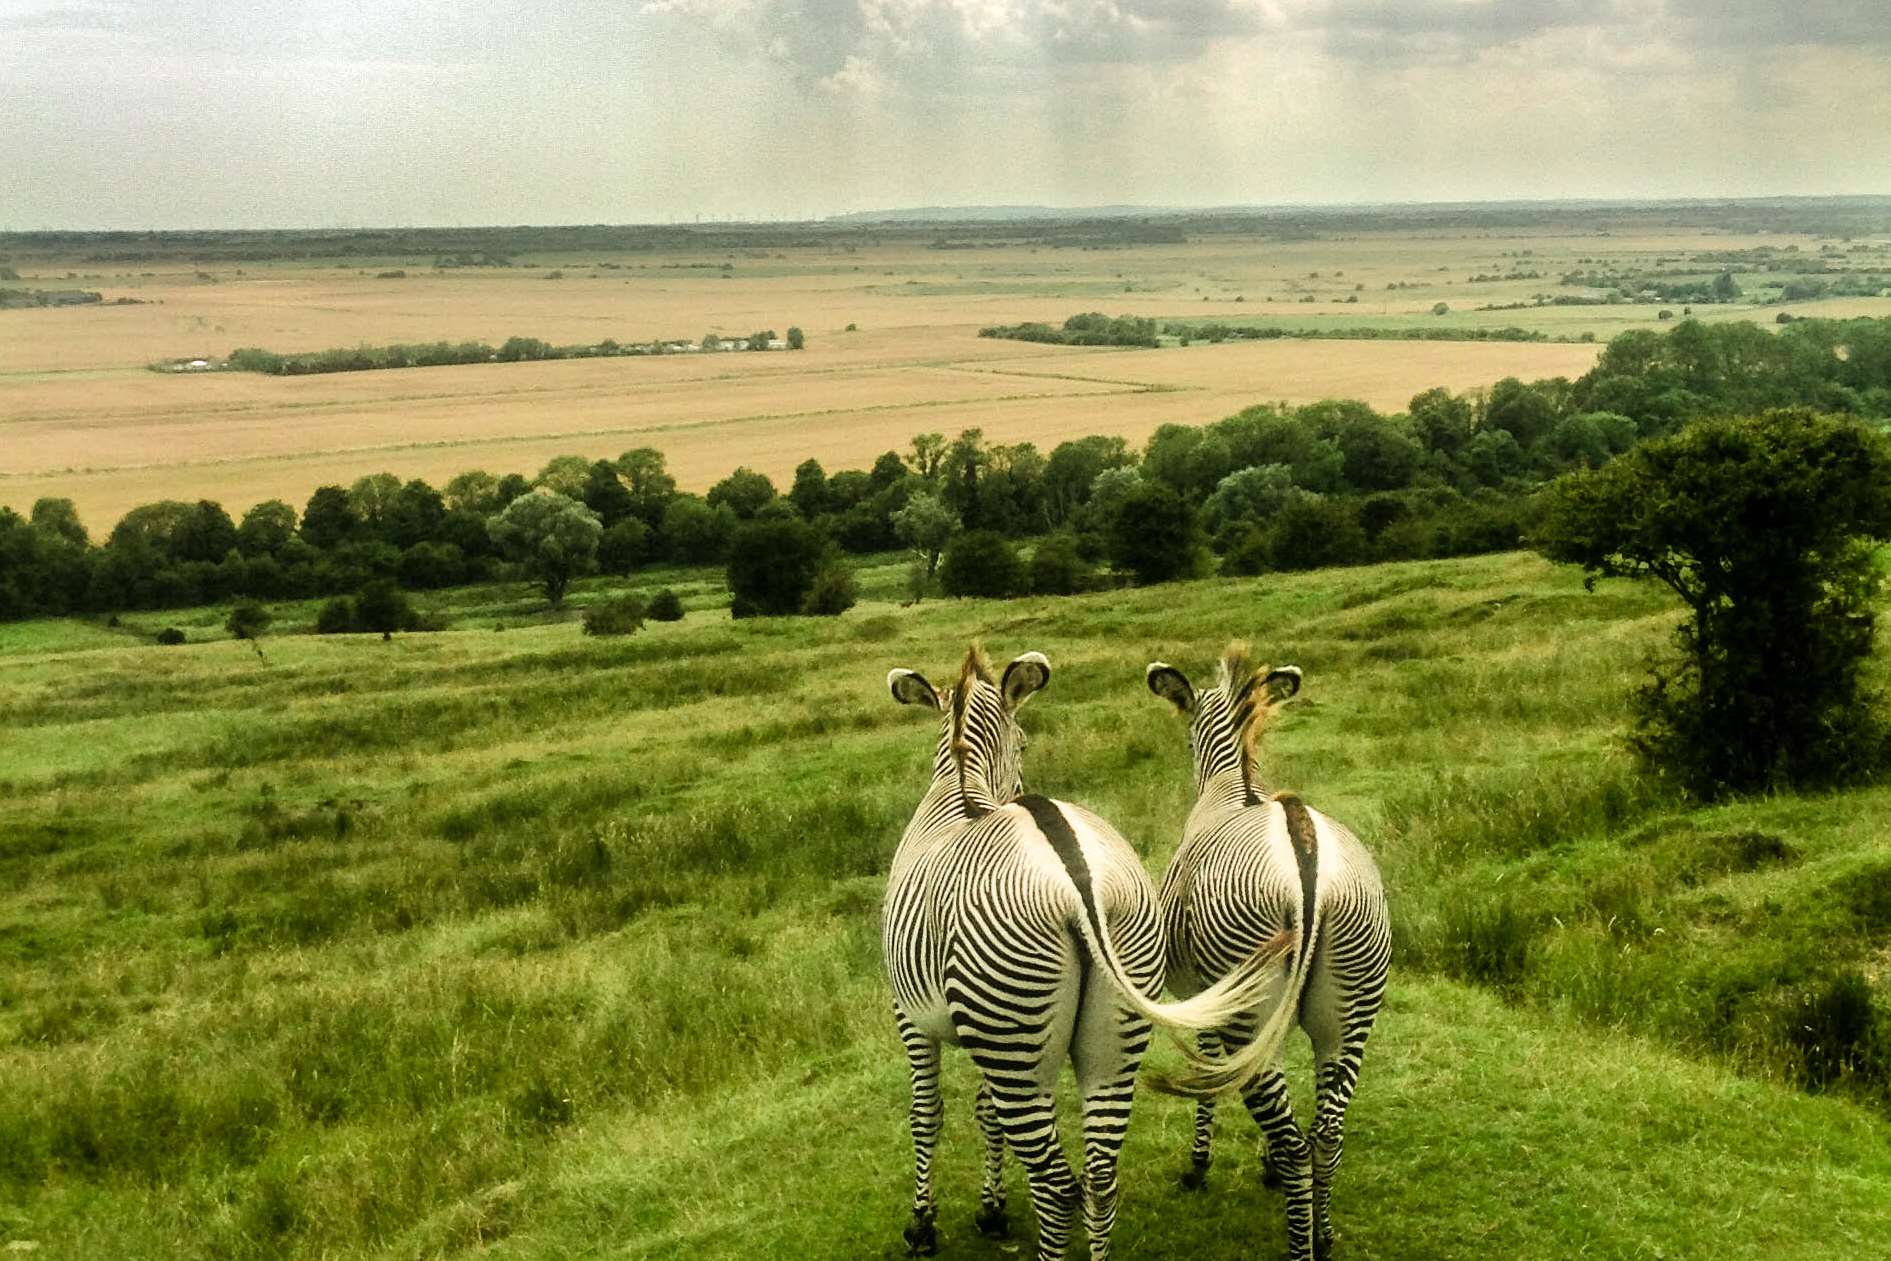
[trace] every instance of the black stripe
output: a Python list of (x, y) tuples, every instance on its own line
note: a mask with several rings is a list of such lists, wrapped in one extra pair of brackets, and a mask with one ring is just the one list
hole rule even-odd
[[(1300, 929), (1300, 957), (1295, 966), (1304, 966), (1312, 947), (1314, 914), (1317, 896), (1317, 833), (1308, 809), (1298, 796), (1283, 792), (1274, 798), (1283, 808), (1299, 875), (1302, 895)], [(1299, 1000), (1304, 1003), (1304, 990)]]
[[(1095, 902), (1091, 874), (1079, 842), (1067, 819), (1055, 802), (1036, 794), (1028, 794), (1014, 799), (1014, 803), (1026, 809), (1063, 864), (1080, 897), (1085, 913), (1099, 942), (1103, 940), (1103, 929)], [(1076, 943), (1087, 962), (1088, 951), (1080, 935)]]

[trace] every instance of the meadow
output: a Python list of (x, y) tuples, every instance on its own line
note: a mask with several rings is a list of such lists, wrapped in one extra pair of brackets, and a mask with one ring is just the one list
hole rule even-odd
[[(1891, 244), (1786, 220), (1764, 229), (1704, 210), (1652, 219), (1580, 212), (1517, 223), (1498, 215), (1439, 224), (1388, 217), (1316, 230), (1239, 222), (1166, 240), (1008, 237), (1002, 225), (946, 225), (898, 231), (821, 227), (664, 237), (654, 248), (581, 248), (555, 234), (507, 267), (437, 267), (424, 244), (333, 258), (217, 257), (209, 245), (151, 246), (154, 256), (59, 241), (30, 248), (0, 236), (23, 284), (89, 288), (141, 304), (0, 312), (0, 501), (23, 511), (39, 496), (70, 497), (99, 536), (129, 507), (163, 498), (218, 500), (233, 514), (272, 496), (300, 506), (315, 487), (383, 470), (439, 483), (468, 468), (530, 473), (559, 453), (606, 459), (638, 444), (659, 446), (684, 490), (703, 490), (743, 462), (784, 483), (802, 459), (858, 468), (919, 432), (982, 428), (989, 442), (1054, 444), (1079, 434), (1118, 433), (1135, 445), (1162, 423), (1206, 423), (1254, 402), (1353, 396), (1391, 412), (1425, 388), (1474, 389), (1501, 379), (1581, 375), (1612, 334), (1657, 324), (1657, 305), (1528, 305), (1573, 271), (1673, 275), (1698, 258), (1805, 258), (1807, 267), (1891, 268)], [(283, 379), (236, 373), (152, 374), (147, 365), (253, 346), (284, 352), (373, 344), (538, 337), (558, 344), (737, 334), (804, 327), (809, 347), (800, 353), (492, 364)], [(1403, 342), (1233, 343), (1130, 353), (979, 340), (983, 325), (1063, 319), (1082, 310), (1323, 330), (1533, 328), (1572, 345)], [(1706, 320), (1891, 313), (1891, 297), (1827, 297), (1780, 304), (1776, 279), (1756, 272), (1742, 301), (1694, 308)]]
[[(0, 627), (0, 1240), (49, 1257), (898, 1256), (909, 1188), (904, 1061), (892, 1033), (878, 954), (877, 909), (890, 852), (927, 775), (936, 730), (884, 693), (889, 666), (946, 675), (974, 636), (998, 655), (1044, 650), (1054, 677), (1025, 713), (1029, 786), (1099, 808), (1160, 871), (1189, 804), (1184, 731), (1141, 684), (1150, 658), (1201, 672), (1231, 635), (1306, 671), (1306, 687), (1265, 738), (1269, 777), (1354, 825), (1379, 854), (1393, 900), (1398, 953), (1391, 1001), (1368, 1055), (1335, 1204), (1342, 1248), (1352, 1257), (1870, 1257), (1891, 1237), (1891, 864), (1883, 839), (1891, 788), (1691, 807), (1633, 770), (1620, 748), (1627, 693), (1678, 614), (1659, 590), (1580, 576), (1519, 553), (1041, 599), (900, 604), (900, 560), (864, 567), (861, 604), (838, 618), (728, 621), (715, 571), (650, 571), (630, 585), (679, 589), (691, 613), (623, 640), (587, 640), (517, 586), (424, 596), (447, 631), (394, 638), (271, 634), (260, 656), (221, 634), (222, 609)], [(1142, 1094), (1125, 1159), (1120, 1255), (1284, 1256), (1277, 1201), (1260, 1189), (1252, 1125), (1226, 1107), (1209, 1191), (1180, 1192), (1191, 1109)], [(953, 1057), (940, 1168), (942, 1256), (1015, 1256), (970, 1229), (978, 1158), (965, 1063)], [(194, 642), (157, 649), (131, 637), (175, 622)], [(571, 598), (579, 606), (623, 584), (590, 579)], [(313, 611), (281, 606), (279, 630), (303, 630)]]

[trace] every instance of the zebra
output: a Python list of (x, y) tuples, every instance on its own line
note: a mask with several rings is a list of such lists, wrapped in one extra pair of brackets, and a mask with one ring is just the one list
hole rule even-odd
[[(1009, 1234), (1002, 1174), (1007, 1145), (1026, 1169), (1042, 1261), (1062, 1257), (1080, 1201), (1093, 1259), (1107, 1258), (1118, 1197), (1116, 1166), (1128, 1123), (1136, 1076), (1155, 1024), (1199, 1032), (1220, 1026), (1260, 1000), (1294, 939), (1282, 931), (1229, 968), (1226, 981), (1183, 1003), (1159, 1003), (1165, 952), (1153, 886), (1133, 848), (1107, 822), (1080, 806), (1021, 793), (1023, 736), (1015, 712), (1050, 680), (1049, 662), (1037, 651), (1014, 658), (998, 680), (974, 644), (953, 687), (940, 691), (914, 670), (893, 669), (886, 680), (895, 701), (937, 709), (943, 718), (930, 783), (894, 854), (884, 907), (883, 944), (899, 1035), (909, 1059), (915, 1191), (904, 1238), (910, 1253), (931, 1256), (937, 1249), (931, 1163), (943, 1113), (938, 1074), (941, 1042), (964, 1047), (982, 1074), (974, 1111), (984, 1144), (984, 1177), (975, 1224), (989, 1238)], [(1053, 1091), (1066, 1057), (1073, 1065), (1082, 1098), (1084, 1160), (1081, 1183), (1073, 1174), (1056, 1133)]]
[[(1171, 984), (1181, 993), (1222, 976), (1284, 927), (1298, 932), (1293, 963), (1268, 1003), (1201, 1037), (1202, 1055), (1223, 1054), (1219, 1067), (1181, 1082), (1178, 1091), (1198, 1096), (1190, 1166), (1181, 1183), (1199, 1190), (1211, 1161), (1215, 1091), (1236, 1088), (1266, 1139), (1264, 1183), (1286, 1190), (1289, 1257), (1322, 1261), (1333, 1252), (1330, 1188), (1341, 1157), (1344, 1115), (1356, 1086), (1363, 1052), (1383, 997), (1390, 957), (1390, 928), (1381, 880), (1368, 851), (1343, 824), (1309, 807), (1295, 794), (1269, 791), (1256, 774), (1255, 745), (1261, 728), (1278, 705), (1298, 692), (1303, 673), (1292, 665), (1264, 672), (1249, 661), (1244, 644), (1233, 644), (1220, 662), (1216, 687), (1197, 692), (1172, 665), (1151, 662), (1145, 676), (1150, 690), (1188, 716), (1198, 798), (1160, 888)], [(1296, 1021), (1311, 1039), (1317, 1060), (1317, 1101), (1310, 1134), (1303, 1135), (1292, 1113), (1280, 1060), (1285, 1038)]]

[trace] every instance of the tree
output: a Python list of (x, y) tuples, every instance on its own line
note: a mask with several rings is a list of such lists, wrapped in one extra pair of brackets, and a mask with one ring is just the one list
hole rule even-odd
[(876, 494), (887, 489), (900, 482), (908, 476), (910, 471), (905, 461), (897, 452), (887, 451), (878, 456), (869, 473), (869, 481), (870, 491)]
[(802, 330), (797, 326), (789, 326), (786, 336), (787, 350), (798, 351), (803, 349), (805, 344), (805, 338)]
[(267, 609), (253, 602), (242, 602), (233, 607), (226, 620), (225, 627), (234, 638), (251, 643), (260, 660), (263, 656), (259, 640), (274, 619)]
[(664, 513), (661, 532), (665, 552), (672, 560), (693, 564), (719, 563), (727, 558), (730, 540), (739, 522), (728, 507), (712, 508), (702, 498), (692, 495), (679, 495), (672, 499)]
[(972, 530), (959, 535), (946, 547), (938, 574), (941, 589), (948, 595), (996, 598), (1008, 598), (1022, 593), (1025, 585), (1025, 571), (1014, 547), (1002, 534), (991, 530)]
[(1133, 573), (1138, 584), (1157, 583), (1192, 576), (1202, 564), (1203, 544), (1193, 508), (1170, 488), (1157, 482), (1145, 482), (1120, 501), (1107, 523), (1109, 553), (1113, 567)]
[(432, 541), (437, 537), (447, 512), (443, 496), (424, 480), (415, 478), (400, 487), (387, 511), (383, 524), (383, 536), (396, 546), (404, 549)]
[(942, 500), (969, 526), (982, 525), (982, 507), (979, 494), (979, 480), (990, 458), (984, 446), (982, 430), (975, 427), (963, 430), (946, 451), (940, 467)]
[(1368, 559), (1367, 539), (1354, 508), (1347, 500), (1303, 494), (1284, 507), (1269, 534), (1267, 557), (1270, 567), (1279, 570), (1301, 570), (1336, 565), (1358, 564)]
[(640, 520), (634, 517), (628, 517), (605, 529), (600, 537), (597, 556), (600, 568), (606, 572), (626, 577), (648, 559), (652, 536), (650, 529)]
[(1066, 532), (1047, 536), (1039, 542), (1028, 566), (1030, 589), (1038, 595), (1070, 595), (1089, 589), (1094, 580), (1094, 569), (1080, 554), (1074, 537)]
[(594, 511), (607, 529), (630, 517), (633, 513), (636, 505), (632, 494), (622, 481), (617, 467), (611, 461), (599, 460), (591, 465), (580, 497), (583, 503)]
[(827, 477), (822, 466), (817, 460), (810, 458), (797, 466), (788, 498), (804, 518), (811, 521), (828, 510), (830, 506)]
[(380, 633), (384, 640), (389, 640), (394, 632), (412, 629), (417, 620), (407, 597), (393, 582), (382, 579), (365, 584), (353, 600), (354, 629)]
[(923, 433), (914, 436), (911, 441), (912, 454), (908, 462), (919, 476), (930, 481), (937, 475), (946, 447), (945, 440), (940, 433)]
[(219, 503), (201, 499), (181, 520), (173, 537), (174, 554), (178, 559), (211, 563), (219, 562), (237, 546), (238, 534), (236, 525)]
[(1474, 413), (1469, 401), (1453, 394), (1443, 387), (1436, 387), (1412, 397), (1408, 409), (1415, 435), (1430, 450), (1447, 455), (1455, 454), (1470, 439), (1474, 426)]
[(738, 529), (731, 544), (726, 576), (732, 596), (732, 610), (737, 616), (797, 614), (827, 556), (825, 542), (812, 525), (793, 517), (778, 517), (749, 522)]
[(941, 554), (954, 533), (960, 528), (959, 518), (931, 492), (918, 492), (910, 497), (905, 507), (892, 514), (892, 521), (895, 533), (924, 562), (927, 581), (935, 575)]
[(88, 545), (89, 537), (72, 500), (68, 498), (40, 498), (33, 503), (30, 512), (30, 520), (34, 529), (79, 547)]
[(303, 512), (300, 530), (303, 539), (316, 548), (327, 550), (353, 537), (359, 532), (360, 522), (349, 500), (348, 492), (338, 486), (319, 487), (311, 496)]
[(390, 525), (402, 484), (394, 474), (385, 472), (360, 477), (350, 487), (348, 493), (349, 504), (362, 531), (376, 538), (392, 541)]
[(446, 483), (443, 493), (445, 504), (450, 511), (469, 511), (485, 515), (495, 511), (500, 507), (496, 477), (482, 470), (473, 470), (458, 474)]
[(1244, 533), (1251, 526), (1268, 522), (1301, 492), (1294, 486), (1290, 468), (1282, 463), (1241, 469), (1223, 478), (1203, 504), (1203, 522), (1220, 547)]
[(676, 494), (675, 479), (668, 474), (664, 455), (654, 448), (642, 447), (629, 450), (621, 454), (615, 463), (629, 489), (632, 500), (632, 512), (653, 530), (660, 526), (666, 509)]
[(1651, 679), (1633, 697), (1636, 728), (1631, 745), (1649, 769), (1706, 798), (1778, 785), (1842, 782), (1880, 770), (1891, 758), (1881, 698), (1866, 690), (1861, 671), (1872, 645), (1874, 594), (1879, 584), (1870, 541), (1891, 539), (1891, 441), (1849, 420), (1794, 409), (1751, 418), (1700, 420), (1674, 436), (1643, 443), (1600, 469), (1572, 474), (1552, 486), (1543, 549), (1551, 559), (1582, 565), (1591, 586), (1597, 576), (1654, 577), (1672, 588), (1689, 612), (1675, 636), (1679, 659), (1653, 663)]
[(521, 564), (541, 586), (553, 608), (559, 607), (571, 580), (592, 569), (602, 528), (595, 513), (580, 503), (564, 495), (540, 489), (512, 501), (503, 512), (489, 522), (489, 534), (502, 553)]
[(542, 467), (532, 484), (534, 488), (545, 489), (574, 500), (581, 500), (592, 475), (592, 463), (579, 455), (561, 455), (553, 458)]
[(283, 500), (268, 500), (253, 506), (245, 514), (237, 531), (237, 548), (246, 557), (275, 555), (296, 535), (297, 519), (294, 509)]
[(1723, 271), (1714, 280), (1712, 286), (1713, 299), (1717, 302), (1731, 302), (1741, 296), (1741, 291), (1730, 272)]
[(706, 497), (710, 507), (715, 508), (727, 506), (739, 519), (747, 520), (753, 518), (762, 508), (776, 497), (776, 488), (765, 475), (744, 466), (738, 468), (710, 489)]

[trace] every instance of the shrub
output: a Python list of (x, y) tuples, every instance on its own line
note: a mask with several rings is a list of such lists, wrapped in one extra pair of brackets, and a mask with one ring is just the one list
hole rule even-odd
[(1012, 543), (994, 530), (971, 530), (953, 539), (946, 548), (937, 574), (941, 588), (947, 595), (997, 598), (1006, 598), (1019, 594), (1024, 588), (1024, 568)]
[(1258, 527), (1251, 526), (1237, 538), (1224, 554), (1220, 571), (1223, 576), (1238, 577), (1251, 577), (1258, 576), (1268, 571), (1271, 538), (1268, 532)]
[(665, 622), (679, 621), (684, 617), (685, 611), (680, 598), (673, 590), (667, 588), (658, 592), (650, 601), (645, 612), (651, 620)]
[(783, 615), (798, 613), (827, 557), (823, 539), (814, 527), (795, 517), (769, 517), (746, 523), (735, 533), (726, 574), (732, 597), (732, 611), (736, 616)]
[(1075, 594), (1089, 589), (1094, 583), (1094, 569), (1080, 554), (1076, 537), (1067, 533), (1058, 533), (1042, 539), (1034, 552), (1029, 565), (1030, 590), (1038, 594), (1061, 595)]
[(1549, 558), (1583, 565), (1590, 586), (1598, 576), (1656, 577), (1674, 589), (1691, 613), (1675, 634), (1679, 658), (1657, 664), (1634, 700), (1636, 728), (1631, 744), (1648, 769), (1705, 798), (1777, 785), (1842, 782), (1873, 773), (1891, 760), (1891, 744), (1879, 702), (1860, 677), (1873, 637), (1872, 598), (1879, 581), (1869, 540), (1891, 538), (1891, 441), (1849, 420), (1792, 409), (1753, 419), (1700, 420), (1674, 436), (1647, 442), (1600, 469), (1573, 474), (1551, 487), (1543, 547)]
[(1360, 563), (1368, 558), (1369, 548), (1354, 507), (1348, 501), (1308, 495), (1296, 499), (1283, 508), (1270, 535), (1269, 560), (1273, 568), (1281, 570), (1300, 570), (1328, 566)]
[(355, 602), (350, 597), (339, 596), (327, 600), (319, 610), (316, 622), (317, 634), (353, 633), (358, 629)]
[(268, 610), (253, 602), (244, 602), (235, 606), (227, 617), (225, 625), (230, 634), (237, 639), (254, 641), (262, 635), (273, 621), (273, 617)]
[(385, 639), (394, 632), (415, 629), (418, 619), (404, 593), (392, 581), (378, 580), (366, 584), (353, 600), (355, 629), (381, 633)]
[(839, 559), (830, 558), (815, 575), (813, 582), (802, 601), (800, 612), (806, 615), (825, 616), (837, 616), (853, 606), (858, 598), (852, 571)]
[(185, 632), (176, 627), (165, 627), (156, 634), (156, 642), (161, 645), (170, 646), (179, 645), (186, 642)]
[(582, 617), (582, 629), (584, 634), (592, 636), (610, 636), (629, 635), (642, 628), (645, 614), (643, 602), (635, 596), (625, 595), (592, 605), (584, 610)]
[(1138, 584), (1158, 583), (1191, 576), (1202, 566), (1205, 551), (1194, 511), (1177, 493), (1160, 483), (1145, 480), (1123, 497), (1109, 517), (1108, 536), (1112, 566), (1132, 572)]
[(1882, 1081), (1891, 1069), (1891, 1038), (1881, 1029), (1871, 984), (1857, 969), (1846, 969), (1819, 981), (1809, 990), (1799, 994), (1786, 1016), (1786, 1037), (1798, 1056), (1800, 1074), (1806, 1085), (1817, 1091), (1846, 1078)]

